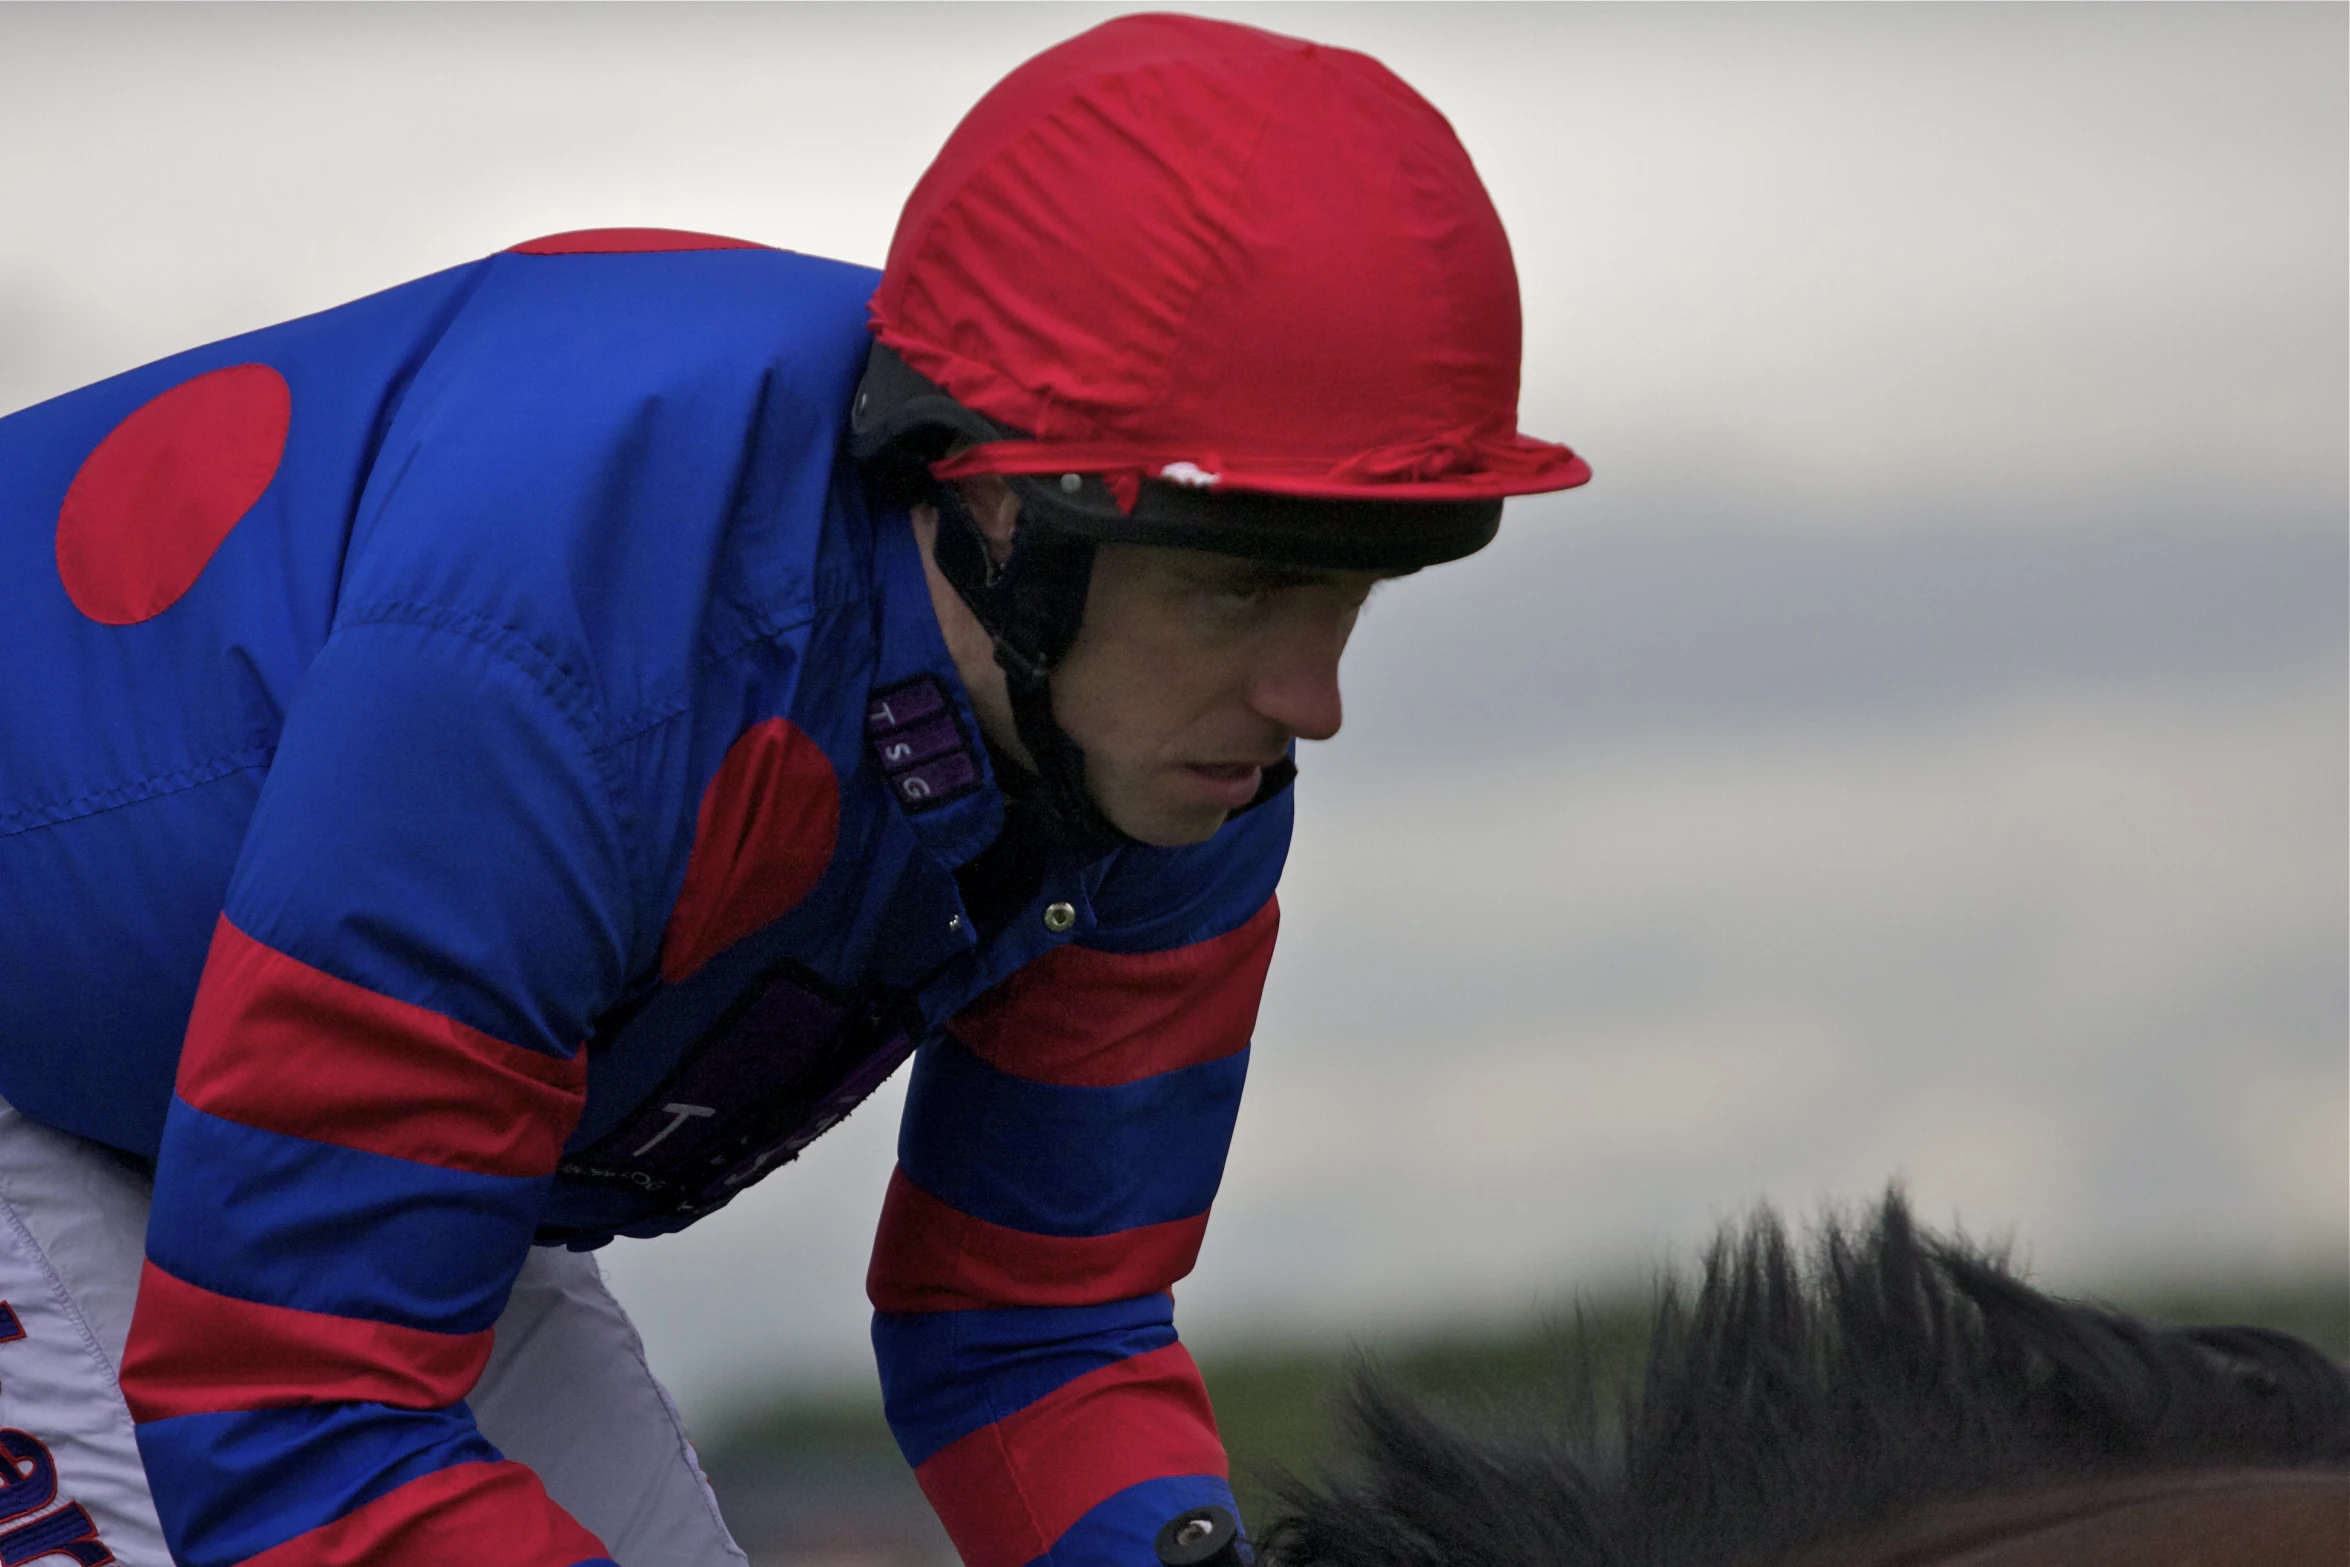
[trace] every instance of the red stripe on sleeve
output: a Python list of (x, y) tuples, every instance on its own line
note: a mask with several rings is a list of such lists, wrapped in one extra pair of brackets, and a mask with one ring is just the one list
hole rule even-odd
[(311, 967), (247, 937), (224, 918), (218, 922), (179, 1064), (177, 1090), (183, 1100), (206, 1113), (259, 1129), (484, 1175), (535, 1177), (550, 1174), (585, 1102), (585, 1052), (567, 1061), (509, 1044), (425, 1008), (394, 1000)]
[(916, 1471), (917, 1479), (950, 1533), (966, 1567), (1020, 1567), (1042, 1555), (1094, 1506), (1130, 1486), (1167, 1475), (1227, 1475), (1228, 1464), (1197, 1369), (1184, 1347), (1176, 1343), (1088, 1373), (1028, 1407), (939, 1450)]
[(948, 1029), (980, 1058), (1009, 1075), (1068, 1086), (1114, 1086), (1230, 1055), (1249, 1045), (1277, 931), (1278, 904), (1271, 899), (1248, 922), (1221, 936), (1168, 952), (1116, 953), (1062, 946), (1016, 971), (953, 1020)]
[(519, 1462), (464, 1462), (418, 1478), (364, 1504), (339, 1519), (247, 1559), (239, 1567), (436, 1567), (456, 1563), (495, 1562), (498, 1567), (565, 1567), (609, 1557), (602, 1543), (548, 1498), (538, 1477)]
[(900, 1168), (892, 1173), (867, 1281), (869, 1300), (883, 1312), (922, 1312), (995, 1307), (1089, 1305), (1165, 1292), (1194, 1266), (1207, 1224), (1207, 1214), (1097, 1237), (1056, 1237), (1011, 1229), (964, 1214), (916, 1185)]
[(237, 1300), (192, 1285), (148, 1262), (144, 1265), (120, 1382), (134, 1420), (142, 1423), (181, 1415), (341, 1401), (367, 1401), (408, 1409), (440, 1409), (471, 1391), (492, 1351), (492, 1331), (456, 1335)]

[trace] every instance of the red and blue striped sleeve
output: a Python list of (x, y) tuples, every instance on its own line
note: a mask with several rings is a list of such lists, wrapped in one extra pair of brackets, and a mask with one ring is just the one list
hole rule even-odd
[(482, 1559), (513, 1567), (567, 1567), (606, 1559), (606, 1548), (480, 1435), (466, 1406), (584, 1097), (586, 1021), (630, 961), (626, 856), (601, 765), (523, 650), (422, 615), (349, 625), (328, 642), (294, 702), (208, 954), (159, 1148), (145, 1267), (121, 1377), (159, 1516), (181, 1567), (317, 1567), (341, 1561), (393, 1567)]
[(1158, 951), (1064, 945), (1018, 971), (960, 1015), (918, 1057), (868, 1282), (887, 1411), (900, 1444), (968, 1567), (1150, 1565), (1155, 1534), (1173, 1515), (1202, 1502), (1232, 1507), (1225, 1456), (1199, 1373), (1173, 1330), (1171, 1288), (1195, 1263), (1228, 1148), (1278, 917), (1268, 889), (1252, 914), (1223, 932)]

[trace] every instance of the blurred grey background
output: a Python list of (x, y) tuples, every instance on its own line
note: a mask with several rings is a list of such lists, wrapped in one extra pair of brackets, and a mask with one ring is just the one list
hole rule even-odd
[[(1187, 1336), (1207, 1344), (1517, 1317), (1688, 1248), (1749, 1201), (1856, 1200), (1898, 1175), (1930, 1219), (2012, 1234), (2046, 1281), (2341, 1277), (2350, 1266), (2346, 1082), (2345, 531), (2346, 17), (2341, 6), (1270, 6), (1199, 8), (1379, 55), (1452, 117), (1511, 230), (1526, 300), (1525, 427), (1583, 450), (1599, 475), (1587, 490), (1514, 504), (1496, 548), (1381, 593), (1350, 656), (1348, 733), (1306, 755), (1282, 939), (1216, 1226), (1182, 1301)], [(0, 409), (558, 229), (639, 224), (705, 229), (878, 264), (903, 195), (959, 113), (1003, 71), (1109, 7), (44, 7), (0, 6)], [(894, 1089), (782, 1175), (688, 1234), (603, 1254), (661, 1369), (699, 1422), (767, 1389), (869, 1383), (861, 1276), (894, 1139)]]

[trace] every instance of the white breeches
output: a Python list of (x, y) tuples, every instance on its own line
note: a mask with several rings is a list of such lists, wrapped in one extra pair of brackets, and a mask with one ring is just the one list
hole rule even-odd
[[(149, 1196), (140, 1177), (85, 1142), (34, 1123), (0, 1102), (0, 1325), (0, 1445), (41, 1444), (58, 1475), (53, 1499), (0, 1523), (0, 1537), (33, 1526), (45, 1537), (75, 1532), (67, 1508), (83, 1508), (99, 1542), (127, 1567), (166, 1567), (169, 1562), (117, 1380), (140, 1273)], [(723, 1523), (675, 1407), (647, 1367), (639, 1338), (589, 1255), (545, 1248), (533, 1250), (496, 1325), (494, 1351), (469, 1403), (490, 1442), (537, 1472), (551, 1495), (602, 1540), (621, 1567), (744, 1567), (746, 1560)], [(11, 1458), (11, 1472), (23, 1477), (38, 1465)], [(10, 1313), (22, 1336), (8, 1337)]]

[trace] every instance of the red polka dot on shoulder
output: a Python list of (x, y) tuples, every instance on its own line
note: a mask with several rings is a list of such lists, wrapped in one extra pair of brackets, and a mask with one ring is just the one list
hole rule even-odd
[(281, 374), (266, 364), (251, 363), (219, 368), (184, 381), (149, 400), (116, 424), (80, 465), (59, 508), (55, 550), (60, 579), (76, 608), (93, 621), (119, 627), (161, 615), (190, 590), (225, 539), (267, 489), (280, 466), (290, 422), (292, 393)]
[(512, 246), (507, 253), (533, 255), (639, 253), (726, 249), (773, 248), (753, 241), (695, 232), (655, 228), (611, 228), (573, 231), (537, 238)]
[(682, 889), (664, 934), (659, 963), (665, 980), (674, 983), (688, 976), (721, 951), (785, 914), (816, 888), (834, 856), (840, 819), (839, 784), (830, 760), (812, 737), (780, 716), (754, 724), (733, 742), (701, 799)]

